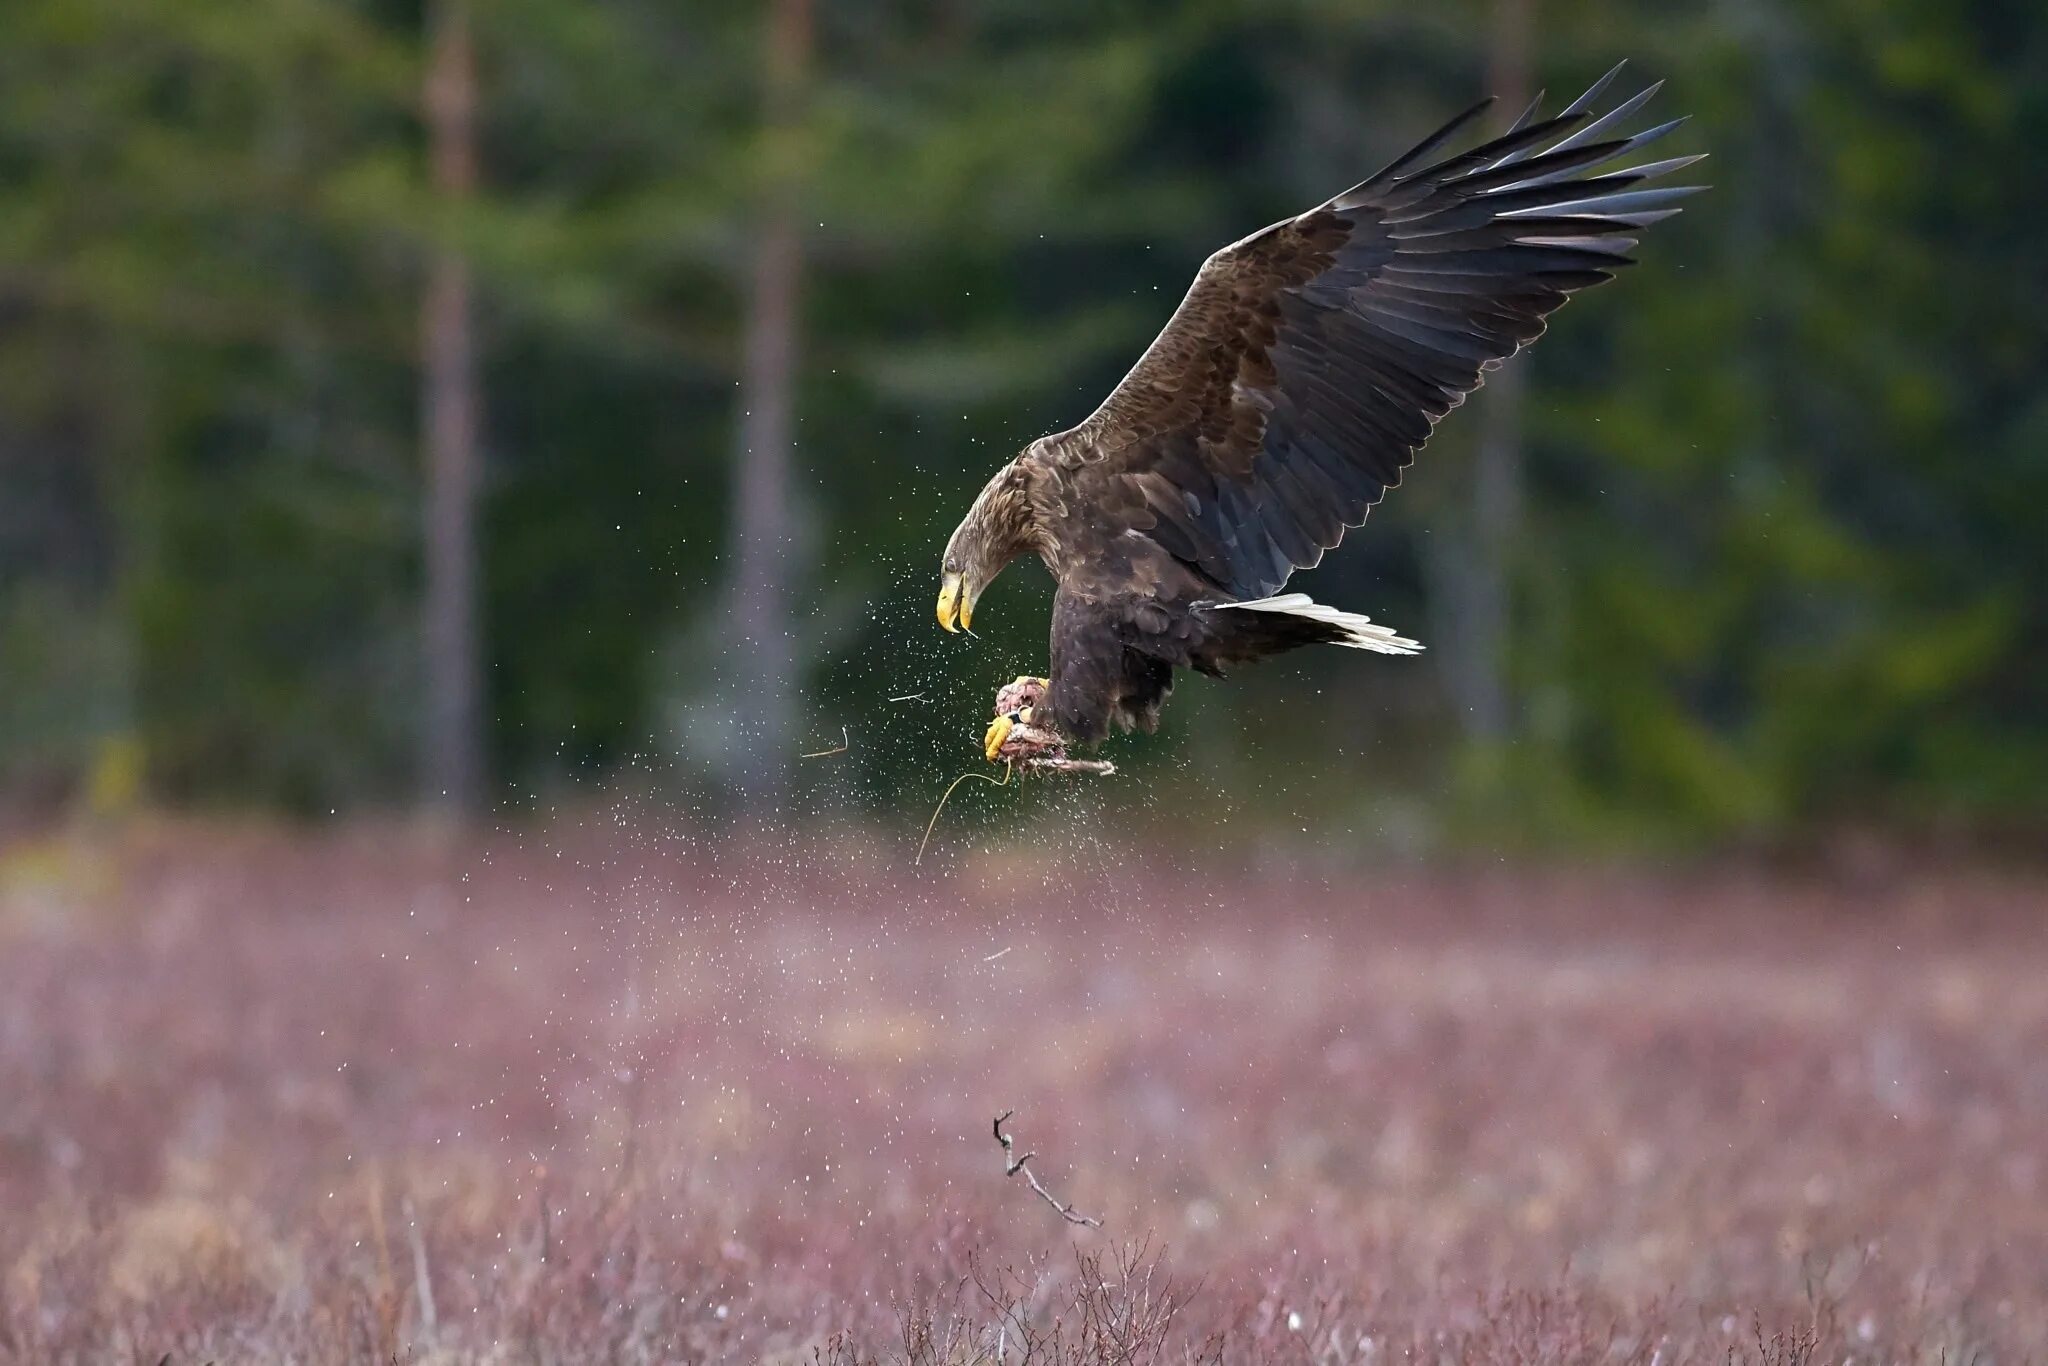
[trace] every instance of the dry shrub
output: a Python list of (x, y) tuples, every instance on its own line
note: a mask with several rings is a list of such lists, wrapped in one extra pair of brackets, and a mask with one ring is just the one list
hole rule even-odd
[[(17, 918), (0, 958), (0, 1360), (31, 1362), (746, 1362), (1089, 1366), (1510, 1364), (1823, 1366), (2024, 1360), (2048, 1340), (2048, 965), (2037, 882), (1965, 872), (1901, 876), (1877, 894), (1737, 870), (1706, 878), (1525, 870), (1373, 876), (1147, 865), (1126, 852), (913, 875), (860, 844), (697, 845), (605, 831), (459, 850), (348, 835), (304, 843), (183, 832), (101, 880), (91, 905)], [(988, 1122), (1011, 1106), (1045, 1185), (1107, 1227), (1071, 1227), (1006, 1168)]]

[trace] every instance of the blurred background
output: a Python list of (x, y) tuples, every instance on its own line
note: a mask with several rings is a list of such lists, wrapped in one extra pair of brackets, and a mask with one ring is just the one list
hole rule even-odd
[(1617, 95), (1664, 78), (1652, 115), (1692, 114), (1669, 153), (1708, 151), (1711, 191), (1645, 240), (1638, 269), (1571, 306), (1539, 348), (1444, 426), (1403, 487), (1304, 587), (1428, 641), (1416, 662), (1320, 651), (1177, 695), (1163, 736), (1114, 748), (1137, 780), (1106, 805), (1142, 821), (1202, 810), (1242, 831), (1339, 830), (1400, 847), (1799, 845), (1849, 829), (2012, 844), (2048, 816), (2048, 389), (2048, 250), (2048, 18), (2022, 0), (1689, 0), (1115, 4), (1061, 0), (585, 0), (13, 0), (0, 53), (0, 820), (8, 830), (147, 806), (298, 815), (422, 809), (501, 814), (626, 785), (682, 810), (914, 814), (970, 765), (995, 686), (1043, 663), (1050, 588), (1021, 566), (988, 595), (977, 640), (943, 636), (930, 617), (940, 545), (987, 474), (1029, 439), (1082, 419), (1153, 336), (1208, 251), (1360, 179), (1482, 93), (1567, 99), (1622, 57)]
[[(1950, 1362), (2037, 1359), (2047, 1338), (2048, 849), (2048, 9), (2031, 0), (332, 0), (4, 0), (0, 35), (0, 1360), (1005, 1361), (1030, 1321), (1131, 1325), (1130, 1300), (1195, 1286), (1170, 1334), (1032, 1360)], [(1113, 740), (1118, 777), (958, 792), (912, 867), (934, 801), (972, 770), (997, 686), (1044, 665), (1051, 585), (1019, 564), (954, 637), (932, 618), (942, 543), (990, 472), (1032, 438), (1082, 420), (1151, 340), (1211, 250), (1354, 184), (1488, 91), (1503, 123), (1539, 88), (1559, 107), (1624, 57), (1612, 101), (1664, 79), (1641, 124), (1690, 113), (1658, 155), (1706, 152), (1703, 193), (1445, 425), (1371, 523), (1296, 585), (1427, 642), (1415, 660), (1324, 649), (1177, 690), (1160, 736)], [(1005, 1110), (1048, 1188), (1105, 1227), (1072, 1226), (1032, 1196), (990, 1131)]]

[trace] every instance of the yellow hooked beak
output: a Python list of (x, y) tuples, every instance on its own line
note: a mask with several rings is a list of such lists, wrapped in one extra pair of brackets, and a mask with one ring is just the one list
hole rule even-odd
[(945, 574), (937, 604), (937, 618), (942, 627), (951, 633), (970, 626), (975, 597), (963, 592), (962, 576), (957, 574)]

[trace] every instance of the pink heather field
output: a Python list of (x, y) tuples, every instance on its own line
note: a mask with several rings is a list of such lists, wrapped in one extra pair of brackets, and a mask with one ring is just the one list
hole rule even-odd
[(460, 842), (365, 825), (301, 835), (186, 826), (14, 846), (0, 860), (0, 1360), (43, 1363), (364, 1362), (1468, 1363), (2005, 1363), (2048, 1360), (2048, 885), (2039, 874), (1877, 863), (1854, 875), (1707, 865), (1605, 871), (1138, 856), (1093, 845), (1056, 856), (950, 827), (922, 870), (896, 844), (842, 831), (721, 842), (598, 820)]

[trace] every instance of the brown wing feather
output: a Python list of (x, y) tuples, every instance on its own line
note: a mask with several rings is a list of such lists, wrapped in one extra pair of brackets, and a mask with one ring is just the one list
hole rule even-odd
[(1676, 121), (1624, 139), (1604, 136), (1654, 92), (1655, 86), (1597, 119), (1588, 111), (1612, 74), (1557, 118), (1535, 123), (1533, 107), (1508, 134), (1472, 151), (1414, 169), (1486, 106), (1470, 110), (1376, 176), (1299, 217), (1272, 226), (1209, 257), (1165, 329), (1095, 413), (1078, 427), (1034, 444), (1025, 456), (1051, 473), (1069, 525), (1057, 529), (1073, 562), (1102, 572), (1129, 558), (1108, 548), (1124, 532), (1140, 533), (1237, 600), (1270, 595), (1299, 567), (1311, 566), (1397, 482), (1436, 422), (1479, 383), (1483, 372), (1541, 334), (1545, 319), (1571, 292), (1611, 277), (1635, 243), (1628, 233), (1677, 211), (1666, 206), (1691, 188), (1639, 190), (1630, 187), (1699, 159), (1687, 157), (1605, 174), (1589, 173), (1672, 129)]

